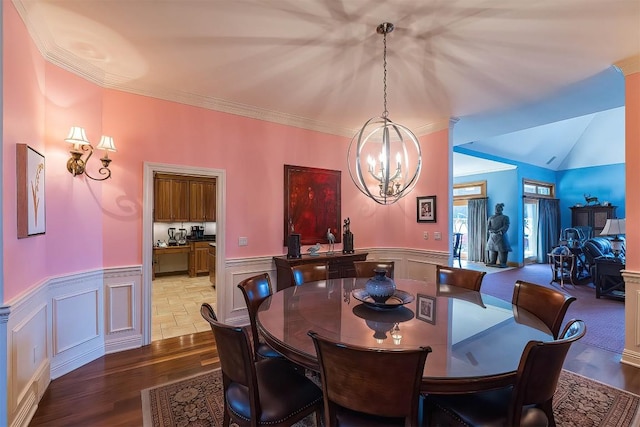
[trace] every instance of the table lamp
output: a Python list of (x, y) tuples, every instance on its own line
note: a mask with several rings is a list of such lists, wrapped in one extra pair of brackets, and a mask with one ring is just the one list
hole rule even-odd
[(615, 236), (611, 241), (612, 249), (616, 257), (618, 257), (622, 251), (624, 242), (625, 241), (618, 236), (626, 234), (626, 223), (624, 218), (622, 219), (607, 219), (604, 227), (600, 234), (600, 235), (605, 236)]

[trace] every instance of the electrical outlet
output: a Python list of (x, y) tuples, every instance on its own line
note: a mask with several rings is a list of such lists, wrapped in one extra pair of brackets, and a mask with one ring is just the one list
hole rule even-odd
[(426, 230), (424, 233), (423, 231), (423, 236), (424, 240), (428, 240), (429, 238), (429, 234)]
[(434, 232), (434, 239), (437, 240), (441, 240), (441, 232)]
[(246, 237), (239, 237), (238, 244), (240, 246), (247, 246), (248, 244), (248, 238)]

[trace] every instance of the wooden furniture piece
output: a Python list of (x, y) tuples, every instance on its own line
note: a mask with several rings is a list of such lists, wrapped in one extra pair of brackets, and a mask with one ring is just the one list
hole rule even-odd
[(355, 277), (364, 278), (371, 278), (375, 276), (374, 269), (384, 269), (387, 271), (386, 276), (390, 278), (394, 278), (394, 271), (395, 261), (354, 261)]
[(189, 244), (191, 248), (189, 263), (189, 277), (194, 277), (201, 273), (205, 273), (209, 274), (209, 250), (210, 246), (208, 241), (190, 241)]
[(615, 218), (616, 216), (616, 206), (609, 206), (595, 205), (593, 206), (571, 207), (572, 217), (571, 223), (573, 227), (591, 227), (593, 231), (592, 236), (599, 236), (606, 223), (606, 219)]
[(189, 181), (184, 177), (176, 175), (162, 174), (158, 173), (154, 175), (154, 221), (159, 222), (184, 222), (189, 221)]
[(294, 285), (291, 275), (291, 266), (306, 264), (327, 263), (329, 270), (329, 279), (337, 278), (354, 277), (355, 273), (354, 261), (365, 261), (368, 253), (364, 252), (355, 252), (351, 254), (339, 254), (329, 255), (321, 254), (317, 256), (304, 255), (300, 258), (293, 258), (289, 259), (285, 256), (281, 256), (273, 257), (277, 273), (276, 290), (278, 291)]
[(281, 357), (281, 355), (274, 350), (260, 339), (257, 328), (256, 321), (256, 314), (261, 303), (273, 294), (269, 275), (265, 273), (242, 280), (237, 286), (242, 292), (248, 311), (250, 322), (252, 338), (252, 346), (254, 351), (255, 361), (273, 357)]
[(583, 321), (575, 320), (569, 323), (561, 339), (554, 341), (532, 341), (527, 344), (520, 361), (514, 385), (496, 390), (472, 394), (439, 396), (431, 394), (425, 397), (425, 413), (430, 425), (537, 426), (555, 426), (552, 403), (564, 361), (571, 345), (585, 335), (586, 327)]
[(223, 380), (224, 412), (223, 426), (229, 426), (231, 420), (241, 426), (289, 426), (315, 412), (317, 425), (321, 425), (322, 399), (322, 391), (291, 364), (283, 358), (270, 358), (255, 362), (246, 330), (242, 327), (226, 325), (217, 321), (213, 310), (209, 304), (204, 303), (201, 307), (201, 315), (210, 325), (215, 338), (217, 351), (220, 361)]
[(313, 340), (320, 368), (324, 405), (324, 425), (330, 427), (341, 425), (356, 425), (369, 426), (384, 425), (419, 426), (419, 420), (421, 379), (427, 357), (431, 350), (428, 346), (405, 350), (375, 350), (368, 348), (344, 344), (310, 331), (309, 335)]
[[(469, 392), (505, 386), (513, 383), (521, 354), (528, 341), (533, 340), (547, 341), (552, 339), (552, 333), (542, 320), (522, 309), (518, 311), (518, 320), (514, 321), (514, 307), (511, 303), (485, 294), (458, 288), (455, 296), (440, 293), (438, 285), (434, 282), (395, 278), (397, 288), (416, 297), (404, 306), (382, 311), (374, 311), (351, 295), (355, 288), (364, 288), (367, 278), (341, 278), (289, 287), (275, 293), (260, 308), (257, 314), (258, 330), (268, 344), (285, 357), (311, 370), (320, 371), (313, 342), (306, 334), (309, 330), (321, 331), (324, 336), (347, 344), (380, 349), (414, 349), (421, 346), (429, 346), (434, 350), (429, 359), (436, 363), (426, 363), (422, 381), (422, 391), (444, 393)], [(419, 314), (418, 303), (432, 297), (432, 315), (429, 321)], [(468, 293), (471, 298), (463, 298), (462, 293)], [(476, 303), (480, 295), (482, 304)]]
[(154, 222), (214, 222), (216, 218), (216, 182), (215, 178), (157, 173), (154, 176)]
[(451, 267), (440, 265), (436, 265), (436, 280), (439, 286), (443, 284), (456, 286), (474, 291), (480, 291), (483, 279), (486, 274), (486, 272), (460, 268)]
[(515, 284), (512, 299), (512, 303), (514, 306), (514, 311), (526, 310), (528, 313), (532, 313), (545, 323), (551, 332), (554, 338), (557, 339), (567, 310), (570, 304), (577, 299), (556, 290), (532, 283), (518, 280)]
[(326, 262), (322, 263), (303, 264), (292, 266), (290, 270), (291, 277), (291, 281), (297, 286), (304, 284), (304, 283), (322, 280), (327, 280), (329, 277), (329, 271), (328, 264)]
[(596, 298), (603, 296), (621, 300), (625, 300), (625, 284), (621, 272), (625, 267), (625, 263), (624, 259), (616, 258), (597, 258), (595, 261), (595, 276), (593, 279), (596, 291)]
[(162, 248), (158, 247), (153, 247), (153, 259), (152, 276), (152, 280), (155, 279), (156, 273), (156, 269), (158, 266), (162, 257), (162, 256), (183, 253), (190, 254), (192, 248), (188, 245), (184, 245), (180, 246), (174, 246)]
[(212, 286), (215, 287), (216, 285), (216, 245), (210, 242), (209, 241), (208, 258), (209, 276)]
[(189, 181), (189, 217), (191, 222), (212, 222), (216, 221), (216, 182), (215, 178), (198, 178)]
[(560, 284), (560, 287), (564, 288), (565, 281), (569, 281), (572, 285), (576, 285), (573, 280), (575, 276), (574, 267), (576, 263), (575, 256), (572, 252), (566, 253), (551, 253), (547, 254), (549, 263), (552, 273), (552, 278), (549, 284), (556, 282)]

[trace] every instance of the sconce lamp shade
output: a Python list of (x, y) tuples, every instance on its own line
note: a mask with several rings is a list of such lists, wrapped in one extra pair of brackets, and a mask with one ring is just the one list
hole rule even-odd
[(96, 148), (99, 149), (116, 152), (116, 150), (114, 142), (112, 137), (103, 135), (99, 143)]
[(624, 218), (622, 219), (607, 219), (606, 223), (603, 229), (600, 234), (601, 235), (617, 236), (626, 234), (626, 222)]
[(65, 141), (73, 144), (86, 145), (90, 144), (87, 138), (84, 128), (76, 126), (72, 126), (70, 130), (69, 134)]

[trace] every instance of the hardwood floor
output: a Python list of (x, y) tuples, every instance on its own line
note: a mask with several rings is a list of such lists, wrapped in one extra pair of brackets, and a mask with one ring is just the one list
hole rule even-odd
[[(52, 381), (39, 405), (30, 426), (110, 426), (142, 426), (141, 390), (174, 380), (190, 376), (219, 367), (219, 361), (212, 335), (209, 331), (156, 341), (145, 347), (104, 356), (64, 376)], [(577, 342), (571, 347), (564, 368), (602, 382), (640, 395), (640, 369), (619, 363), (621, 355)]]
[(68, 374), (53, 380), (45, 393), (29, 426), (93, 426), (128, 426), (142, 426), (141, 397), (141, 390), (161, 384), (207, 371), (220, 366), (212, 333), (208, 331), (155, 341), (147, 346), (137, 349), (106, 355)]

